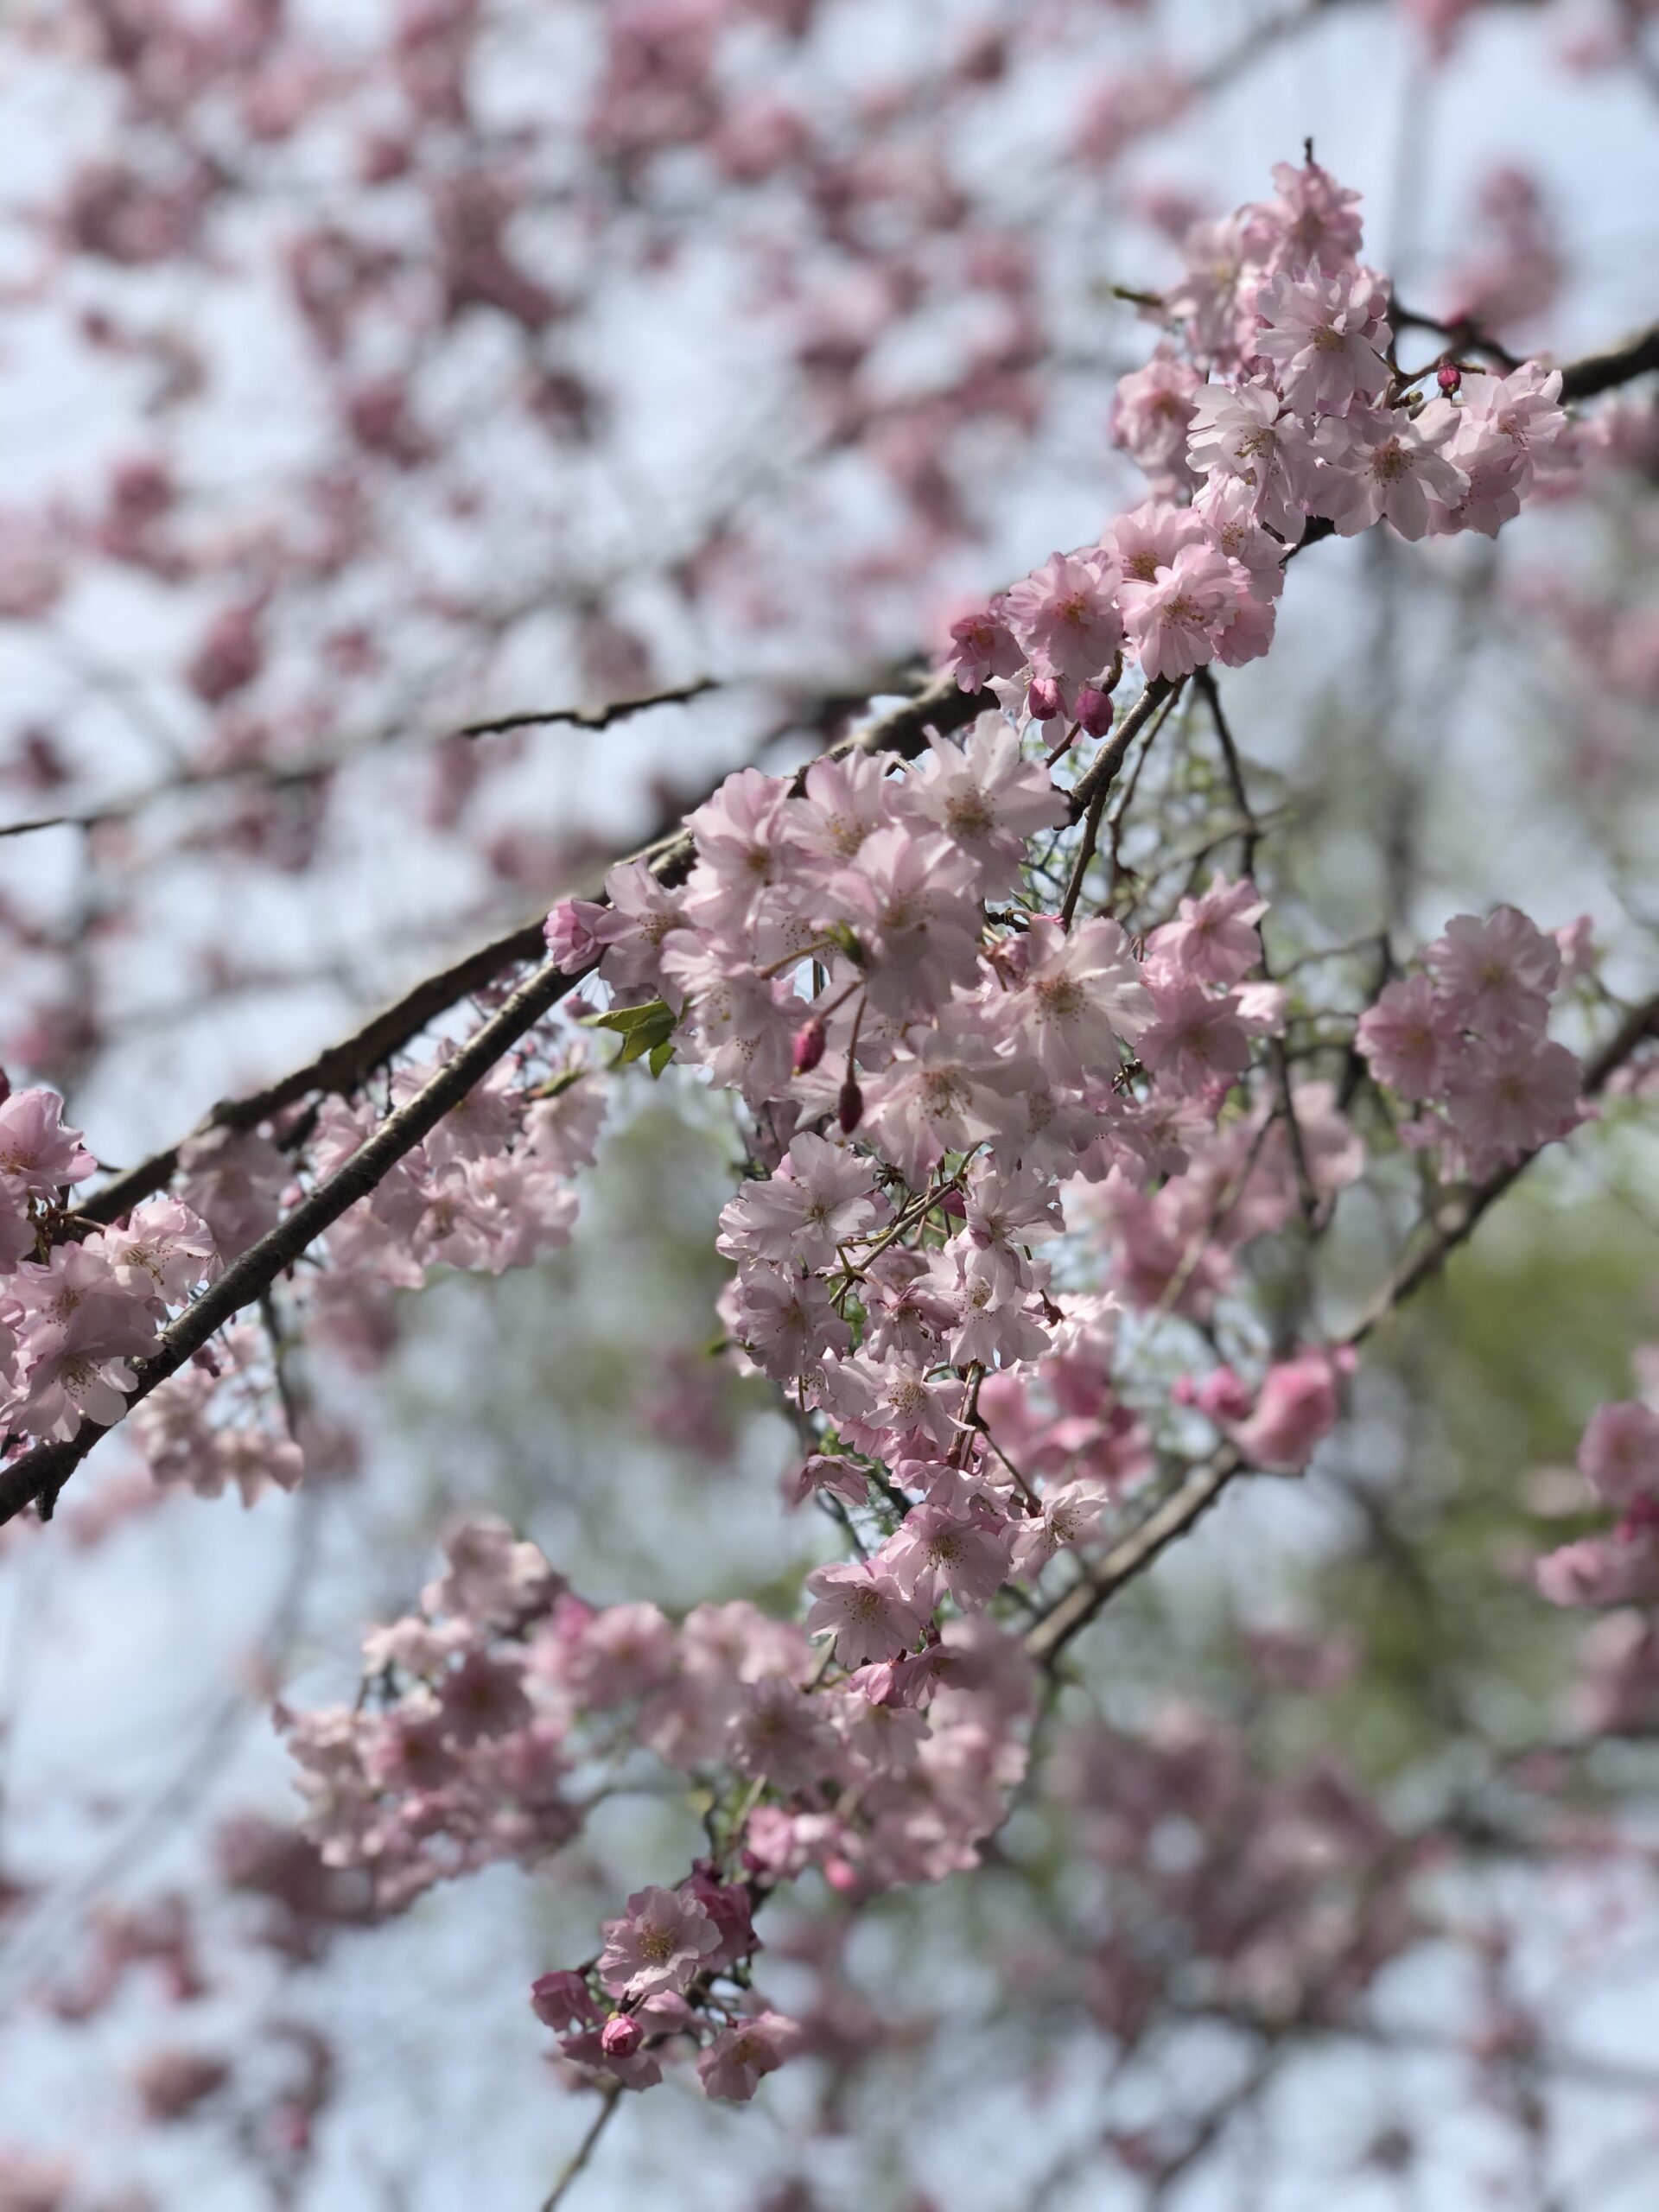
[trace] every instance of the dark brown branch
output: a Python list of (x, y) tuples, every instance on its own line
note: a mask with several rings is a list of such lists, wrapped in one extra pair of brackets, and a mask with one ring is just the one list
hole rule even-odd
[(1027, 1654), (1040, 1665), (1051, 1666), (1068, 1643), (1090, 1622), (1117, 1590), (1145, 1571), (1172, 1542), (1187, 1532), (1209, 1509), (1247, 1463), (1235, 1447), (1224, 1446), (1209, 1460), (1190, 1472), (1182, 1484), (1133, 1531), (1112, 1548), (1027, 1631), (1024, 1640)]
[[(0, 825), (0, 839), (59, 828), (88, 830), (129, 819), (160, 800), (241, 783), (276, 792), (321, 782), (385, 747), (404, 733), (395, 726), (353, 750), (285, 766), (253, 760), (235, 760), (200, 770), (188, 770), (119, 799), (92, 807)], [(455, 738), (472, 740), (534, 727), (566, 725), (595, 732), (657, 707), (690, 702), (721, 687), (714, 678), (705, 678), (594, 709), (561, 709), (523, 713), (463, 725), (431, 740), (437, 745)]]
[[(137, 1382), (126, 1402), (128, 1410), (184, 1364), (233, 1315), (252, 1303), (352, 1205), (365, 1196), (578, 981), (547, 960), (523, 981), (502, 1006), (404, 1106), (391, 1115), (365, 1143), (221, 1274), (163, 1333), (155, 1351), (137, 1365)], [(940, 677), (912, 699), (850, 734), (829, 757), (887, 750), (910, 758), (921, 750), (930, 728), (957, 728), (974, 717), (982, 703), (980, 695), (962, 693), (952, 678)], [(37, 1446), (0, 1470), (0, 1525), (38, 1500), (48, 1516), (64, 1483), (106, 1430), (85, 1421), (72, 1440)], [(644, 853), (658, 880), (671, 885), (683, 880), (696, 860), (694, 841), (683, 829)], [(286, 1103), (320, 1086), (315, 1062), (257, 1097)], [(495, 962), (491, 972), (523, 957), (523, 932), (490, 946), (462, 965), (473, 969), (486, 954)], [(403, 1020), (417, 992), (392, 1010)], [(456, 969), (420, 988), (429, 994)], [(539, 926), (534, 931), (535, 950), (542, 949)], [(346, 1046), (360, 1048), (361, 1031)]]
[(1154, 678), (1090, 762), (1069, 797), (1071, 821), (1082, 820), (1109, 788), (1121, 770), (1133, 741), (1163, 702), (1178, 696), (1185, 679)]
[(714, 678), (707, 677), (650, 695), (612, 703), (596, 709), (570, 709), (524, 712), (463, 724), (453, 734), (460, 738), (471, 740), (553, 724), (567, 725), (597, 732), (649, 709), (665, 704), (688, 702), (721, 687)]
[(1591, 398), (1629, 383), (1644, 374), (1659, 370), (1659, 322), (1655, 322), (1619, 346), (1582, 359), (1563, 366), (1561, 396), (1563, 402), (1575, 402)]
[(566, 2198), (569, 2190), (589, 2164), (591, 2157), (618, 2107), (623, 2090), (620, 2082), (605, 2088), (601, 2107), (579, 2145), (541, 2207), (541, 2212), (555, 2212)]
[(1180, 695), (1185, 678), (1170, 683), (1161, 678), (1162, 696), (1154, 702), (1151, 685), (1080, 779), (1071, 800), (1075, 820), (1077, 802), (1085, 785), (1093, 786), (1084, 820), (1084, 830), (1060, 910), (1061, 922), (1069, 929), (1077, 906), (1087, 870), (1095, 855), (1105, 804), (1138, 728), (1147, 727), (1160, 707), (1165, 710), (1149, 731), (1148, 747)]

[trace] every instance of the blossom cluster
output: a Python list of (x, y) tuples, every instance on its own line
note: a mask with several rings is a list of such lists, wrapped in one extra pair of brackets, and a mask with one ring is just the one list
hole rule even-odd
[[(378, 1123), (371, 1104), (327, 1100), (296, 1139), (264, 1129), (213, 1128), (185, 1141), (173, 1192), (137, 1204), (112, 1227), (93, 1227), (69, 1209), (69, 1194), (97, 1168), (54, 1092), (37, 1088), (13, 1092), (0, 1103), (0, 1420), (16, 1444), (73, 1439), (85, 1420), (111, 1426), (125, 1414), (137, 1370), (170, 1316), (278, 1223), (309, 1175), (324, 1178), (350, 1158)], [(392, 1291), (423, 1287), (435, 1267), (502, 1272), (568, 1241), (578, 1206), (570, 1179), (593, 1160), (607, 1101), (578, 1056), (567, 1055), (538, 1082), (505, 1066), (469, 1093), (323, 1240), (327, 1262), (296, 1291), (308, 1318), (327, 1315), (337, 1345), (370, 1354), (385, 1345), (379, 1318)], [(250, 1505), (265, 1487), (295, 1488), (310, 1459), (324, 1468), (342, 1441), (313, 1420), (302, 1440), (281, 1407), (271, 1347), (257, 1328), (234, 1325), (138, 1402), (133, 1427), (156, 1479), (216, 1497), (232, 1484)], [(391, 1103), (403, 1104), (448, 1061), (449, 1046), (429, 1062), (403, 1066), (391, 1080)]]
[(1610, 1606), (1659, 1601), (1659, 1411), (1641, 1399), (1601, 1405), (1586, 1423), (1579, 1447), (1577, 1466), (1599, 1503), (1619, 1516), (1610, 1534), (1586, 1536), (1553, 1552), (1536, 1563), (1536, 1582), (1542, 1594), (1556, 1605)]
[(32, 1088), (12, 1091), (0, 1104), (0, 1429), (19, 1439), (44, 1441), (73, 1438), (84, 1420), (110, 1424), (120, 1419), (135, 1376), (130, 1363), (151, 1348), (170, 1308), (182, 1305), (218, 1266), (213, 1236), (197, 1212), (173, 1197), (137, 1205), (119, 1227), (78, 1236), (65, 1211), (71, 1190), (94, 1173), (97, 1162), (62, 1118), (62, 1101), (54, 1092)]
[(1390, 982), (1357, 1023), (1357, 1044), (1376, 1080), (1421, 1111), (1402, 1133), (1416, 1147), (1438, 1147), (1445, 1167), (1479, 1178), (1569, 1134), (1583, 1117), (1581, 1070), (1573, 1054), (1546, 1034), (1552, 998), (1569, 975), (1562, 950), (1579, 958), (1583, 925), (1546, 934), (1514, 907), (1501, 907), (1488, 918), (1459, 915), (1422, 954), (1425, 971)]
[(1016, 1732), (1032, 1705), (1027, 1666), (1015, 1643), (987, 1622), (961, 1623), (934, 1644), (903, 1702), (870, 1698), (864, 1685), (829, 1679), (804, 1630), (742, 1603), (698, 1605), (677, 1625), (648, 1603), (594, 1608), (571, 1593), (538, 1552), (496, 1522), (470, 1521), (449, 1537), (445, 1573), (423, 1592), (420, 1610), (365, 1638), (365, 1695), (355, 1704), (281, 1716), (308, 1802), (308, 1829), (329, 1866), (369, 1875), (378, 1911), (398, 1910), (435, 1882), (502, 1859), (533, 1863), (571, 1840), (582, 1826), (584, 1777), (602, 1790), (638, 1750), (714, 1786), (723, 1812), (721, 1850), (675, 1889), (647, 1888), (605, 1930), (605, 1948), (588, 1967), (543, 1976), (533, 1993), (538, 2015), (563, 2033), (561, 2055), (577, 2068), (642, 2088), (660, 2078), (659, 2050), (678, 2037), (700, 2043), (699, 2074), (709, 2095), (741, 2098), (794, 2046), (792, 2025), (752, 1998), (747, 1968), (759, 1945), (749, 1916), (762, 1896), (813, 1866), (844, 1894), (943, 1877), (972, 1865), (1024, 1767)]
[(1539, 472), (1559, 465), (1567, 420), (1559, 404), (1560, 377), (1530, 363), (1503, 377), (1447, 366), (1430, 398), (1395, 366), (1388, 284), (1362, 261), (1357, 198), (1312, 162), (1275, 167), (1276, 195), (1186, 233), (1183, 276), (1155, 308), (1166, 331), (1151, 362), (1120, 379), (1112, 410), (1113, 436), (1149, 478), (1154, 498), (1110, 524), (1096, 544), (1062, 554), (953, 627), (953, 666), (964, 689), (991, 685), (1010, 709), (1062, 731), (1069, 722), (1097, 735), (1112, 720), (1109, 698), (1128, 657), (1147, 680), (1180, 678), (1214, 661), (1233, 667), (1261, 657), (1271, 645), (1286, 561), (1313, 519), (1346, 537), (1384, 521), (1406, 539), (1471, 530), (1491, 536), (1518, 512)]
[[(1109, 729), (1124, 658), (1138, 659), (1149, 711), (1197, 669), (1265, 651), (1286, 556), (1307, 524), (1496, 527), (1560, 424), (1546, 381), (1519, 373), (1507, 430), (1471, 403), (1414, 400), (1391, 363), (1384, 290), (1360, 264), (1352, 200), (1312, 163), (1237, 222), (1234, 276), (1171, 296), (1172, 345), (1119, 404), (1119, 434), (1150, 467), (1159, 494), (1083, 555), (1056, 556), (958, 639), (957, 679), (1002, 702), (901, 761), (850, 744), (791, 776), (741, 769), (687, 821), (694, 859), (682, 880), (643, 859), (612, 869), (603, 902), (566, 899), (548, 917), (547, 944), (564, 979), (586, 978), (574, 1016), (659, 1074), (673, 1061), (737, 1102), (749, 1173), (720, 1217), (717, 1248), (734, 1271), (719, 1306), (733, 1359), (774, 1386), (800, 1440), (785, 1494), (834, 1518), (848, 1551), (807, 1574), (798, 1621), (711, 1604), (675, 1622), (648, 1603), (592, 1607), (498, 1523), (468, 1524), (416, 1611), (369, 1635), (359, 1701), (283, 1719), (326, 1866), (368, 1878), (379, 1912), (493, 1860), (539, 1861), (578, 1834), (586, 1802), (643, 1751), (711, 1796), (710, 1853), (675, 1885), (639, 1891), (588, 1965), (542, 1978), (535, 1999), (567, 2062), (591, 2077), (645, 2088), (673, 2049), (692, 2046), (709, 2094), (744, 2097), (801, 2039), (751, 1988), (756, 1907), (810, 1867), (849, 1897), (973, 1866), (1025, 1770), (1032, 1662), (1010, 1625), (1090, 1581), (1128, 1491), (1179, 1472), (1201, 1425), (1230, 1465), (1299, 1473), (1339, 1418), (1346, 1351), (1263, 1327), (1242, 1290), (1245, 1249), (1300, 1222), (1312, 1236), (1365, 1167), (1365, 1141), (1328, 1071), (1351, 1040), (1454, 1170), (1481, 1177), (1567, 1133), (1582, 1116), (1578, 1063), (1545, 1033), (1565, 949), (1512, 910), (1462, 918), (1336, 1040), (1299, 1039), (1294, 994), (1267, 971), (1256, 881), (1197, 868), (1170, 905), (1128, 895), (1069, 749)], [(392, 1298), (442, 1267), (519, 1267), (569, 1235), (575, 1175), (594, 1160), (607, 1090), (575, 1044), (566, 1014), (474, 1088), (322, 1236), (322, 1265), (289, 1292), (302, 1325), (372, 1355)], [(329, 1096), (265, 1131), (214, 1131), (183, 1148), (177, 1192), (151, 1209), (149, 1321), (273, 1227), (295, 1194), (351, 1160), (379, 1124), (380, 1100)], [(257, 1332), (237, 1330), (144, 1401), (138, 1427), (157, 1475), (213, 1491), (298, 1480), (307, 1439), (273, 1420)], [(54, 1172), (19, 1211), (48, 1271), (107, 1242), (65, 1230), (56, 1192), (91, 1169), (72, 1136), (40, 1127)], [(391, 1076), (383, 1109), (404, 1105), (448, 1063), (449, 1049)], [(1171, 1321), (1191, 1371), (1132, 1358)], [(133, 1377), (113, 1344), (103, 1381), (114, 1419)]]

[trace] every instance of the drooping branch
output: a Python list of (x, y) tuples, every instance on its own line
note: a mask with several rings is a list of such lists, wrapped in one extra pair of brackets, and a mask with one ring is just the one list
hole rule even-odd
[[(1206, 1514), (1236, 1477), (1248, 1471), (1249, 1462), (1236, 1448), (1227, 1444), (1191, 1470), (1176, 1489), (1086, 1573), (1025, 1635), (1026, 1649), (1039, 1663), (1048, 1667), (1125, 1584), (1136, 1578)], [(1339, 1340), (1339, 1348), (1356, 1348), (1419, 1288), (1438, 1274), (1452, 1253), (1469, 1237), (1491, 1205), (1515, 1184), (1537, 1154), (1498, 1171), (1450, 1198), (1443, 1213), (1392, 1273), (1376, 1298)], [(1616, 1033), (1585, 1066), (1584, 1095), (1596, 1096), (1645, 1040), (1659, 1035), (1659, 993), (1632, 1008)]]
[[(177, 1370), (230, 1319), (252, 1303), (353, 1205), (368, 1194), (579, 981), (550, 960), (540, 964), (410, 1100), (389, 1116), (365, 1142), (212, 1283), (162, 1334), (156, 1351), (137, 1364), (129, 1409)], [(348, 1073), (357, 1078), (461, 994), (438, 997), (461, 969), (471, 974), (470, 990), (542, 945), (540, 924), (495, 943), (421, 988), (339, 1048), (344, 1060), (330, 1066), (328, 1054), (234, 1108), (242, 1119), (211, 1118), (207, 1126), (244, 1127), (314, 1090), (339, 1088)], [(972, 719), (984, 702), (980, 694), (962, 692), (952, 678), (940, 677), (912, 699), (854, 731), (829, 757), (887, 751), (908, 759), (921, 750), (930, 728), (954, 729)], [(64, 1483), (107, 1429), (85, 1421), (72, 1440), (36, 1446), (0, 1471), (0, 1525), (38, 1501), (48, 1516)], [(695, 860), (695, 842), (683, 829), (639, 855), (664, 886), (683, 881)], [(143, 1192), (132, 1187), (153, 1162), (124, 1178), (123, 1211)], [(372, 1033), (378, 1051), (363, 1042)]]

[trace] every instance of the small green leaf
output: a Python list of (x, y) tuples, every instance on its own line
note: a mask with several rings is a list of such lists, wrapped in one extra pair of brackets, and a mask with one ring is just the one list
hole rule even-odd
[(868, 954), (861, 941), (845, 922), (839, 922), (824, 928), (823, 938), (834, 944), (854, 965), (861, 969), (867, 965)]
[(638, 1030), (665, 1021), (670, 1030), (673, 1026), (674, 1017), (664, 1001), (659, 998), (635, 1007), (613, 1008), (607, 1012), (587, 1017), (587, 1025), (608, 1030), (629, 1037)]
[(675, 1056), (675, 1049), (672, 1038), (664, 1039), (653, 1046), (649, 1054), (648, 1065), (653, 1078), (658, 1077)]

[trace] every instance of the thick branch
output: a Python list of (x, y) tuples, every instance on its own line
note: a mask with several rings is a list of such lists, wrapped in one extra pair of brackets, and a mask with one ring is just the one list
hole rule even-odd
[(1561, 396), (1564, 402), (1582, 401), (1627, 384), (1644, 374), (1659, 369), (1659, 322), (1655, 322), (1619, 346), (1563, 365)]

